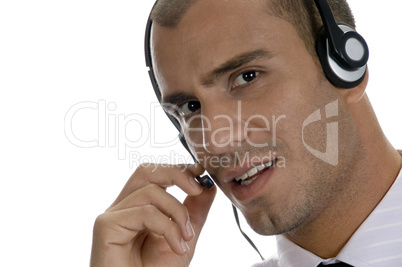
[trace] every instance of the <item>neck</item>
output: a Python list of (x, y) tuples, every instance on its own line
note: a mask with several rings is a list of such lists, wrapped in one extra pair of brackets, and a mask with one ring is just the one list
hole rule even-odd
[[(346, 188), (336, 196), (324, 211), (312, 221), (305, 225), (291, 232), (286, 234), (287, 238), (307, 250), (324, 259), (336, 257), (357, 229), (375, 208), (385, 195), (395, 180), (401, 168), (402, 162), (401, 156), (392, 146), (383, 134), (379, 125), (371, 108), (369, 114), (367, 114), (367, 109), (362, 109), (358, 107), (351, 111), (358, 118), (366, 118), (355, 122), (360, 130), (359, 135), (362, 141), (362, 152), (364, 155), (356, 164), (354, 169), (349, 178), (350, 182)], [(371, 107), (366, 96), (359, 105), (367, 105)], [(365, 110), (364, 114), (359, 114), (361, 110)], [(368, 115), (371, 119), (367, 120)]]

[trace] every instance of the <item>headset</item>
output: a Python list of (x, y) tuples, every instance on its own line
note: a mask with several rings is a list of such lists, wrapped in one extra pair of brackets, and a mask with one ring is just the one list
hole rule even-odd
[[(327, 0), (314, 0), (316, 6), (318, 10), (324, 26), (322, 30), (317, 37), (316, 46), (316, 51), (326, 78), (336, 87), (344, 89), (348, 89), (356, 87), (364, 80), (367, 69), (367, 64), (369, 57), (369, 49), (367, 44), (363, 37), (350, 26), (346, 24), (336, 22)], [(152, 24), (151, 16), (149, 16), (146, 28), (145, 37), (145, 56), (146, 64), (152, 85), (159, 102), (161, 101), (161, 93), (154, 74), (150, 46), (150, 39)], [(165, 113), (178, 130), (180, 141), (196, 162), (198, 161), (191, 152), (187, 144), (181, 129), (180, 123), (170, 114)], [(235, 206), (233, 206), (234, 215), (239, 228), (242, 234), (258, 253), (263, 261), (264, 259), (254, 244), (246, 234), (241, 230), (237, 211)], [(199, 183), (208, 188), (212, 188), (214, 185), (212, 179), (207, 175), (196, 178)], [(156, 1), (154, 6), (159, 2)]]
[(341, 88), (348, 89), (355, 87), (363, 81), (367, 70), (367, 64), (369, 57), (369, 50), (366, 42), (363, 37), (354, 30), (351, 26), (344, 24), (337, 24), (327, 0), (315, 0), (316, 5), (324, 25), (324, 28), (317, 38), (316, 46), (316, 50), (324, 72), (328, 80), (334, 85)]

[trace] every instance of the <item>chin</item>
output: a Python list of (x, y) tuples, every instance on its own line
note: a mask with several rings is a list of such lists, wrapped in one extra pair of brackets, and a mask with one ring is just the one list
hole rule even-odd
[(253, 231), (261, 235), (267, 236), (276, 235), (282, 234), (294, 231), (297, 229), (301, 228), (304, 223), (308, 221), (308, 219), (311, 215), (311, 210), (305, 208), (297, 207), (286, 209), (282, 209), (276, 212), (272, 210), (268, 210), (267, 205), (263, 209), (257, 212), (250, 212), (250, 210), (246, 210), (243, 214), (247, 222)]
[(282, 223), (277, 223), (275, 219), (271, 216), (268, 214), (262, 212), (258, 214), (244, 214), (246, 220), (248, 224), (253, 230), (255, 232), (258, 234), (262, 235), (267, 236), (275, 235), (283, 233), (282, 227)]

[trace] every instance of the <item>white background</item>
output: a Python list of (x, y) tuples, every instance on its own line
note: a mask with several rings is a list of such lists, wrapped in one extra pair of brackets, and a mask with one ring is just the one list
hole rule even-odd
[[(175, 150), (177, 161), (189, 156), (179, 144), (165, 149), (152, 149), (149, 137), (151, 125), (156, 125), (156, 140), (172, 140), (178, 133), (163, 115), (151, 119), (150, 103), (155, 101), (143, 59), (143, 35), (146, 21), (153, 1), (95, 1), (87, 0), (55, 1), (4, 1), (0, 3), (0, 201), (0, 266), (88, 266), (94, 218), (107, 208), (117, 195), (134, 169), (129, 160), (120, 158), (118, 152), (123, 153), (113, 143), (113, 134), (104, 141), (104, 147), (82, 148), (73, 145), (65, 136), (65, 117), (70, 108), (83, 101), (97, 103), (102, 100), (115, 106), (115, 110), (106, 110), (109, 121), (104, 124), (109, 133), (119, 132), (133, 141), (146, 141), (140, 148), (126, 150), (137, 152), (145, 161), (145, 156), (152, 156), (165, 162), (171, 150)], [(400, 12), (402, 5), (399, 0), (376, 1), (372, 0), (352, 0), (351, 4), (356, 16), (360, 33), (365, 36), (371, 48), (370, 67), (371, 78), (368, 93), (385, 132), (395, 147), (402, 148), (400, 65), (401, 61)], [(219, 192), (203, 232), (192, 266), (249, 266), (259, 260), (258, 256), (246, 242), (236, 228), (230, 204)], [(84, 140), (95, 140), (98, 135), (98, 123), (97, 110), (88, 110), (76, 114), (72, 126), (75, 134)], [(130, 123), (126, 129), (116, 130), (113, 119), (130, 115), (138, 117), (140, 113), (151, 124), (140, 131), (140, 123)], [(274, 237), (259, 237), (248, 231), (266, 257), (275, 252)], [(100, 136), (105, 135), (105, 130), (100, 130)]]

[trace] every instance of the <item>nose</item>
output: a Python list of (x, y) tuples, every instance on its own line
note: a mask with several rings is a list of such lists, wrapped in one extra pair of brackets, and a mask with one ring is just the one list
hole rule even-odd
[(202, 106), (202, 113), (203, 117), (202, 122), (202, 146), (205, 151), (210, 154), (224, 154), (232, 150), (237, 146), (240, 146), (242, 142), (246, 139), (245, 124), (241, 114), (241, 101), (225, 101), (225, 103), (214, 103), (209, 103)]

